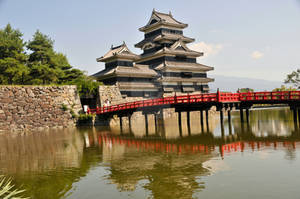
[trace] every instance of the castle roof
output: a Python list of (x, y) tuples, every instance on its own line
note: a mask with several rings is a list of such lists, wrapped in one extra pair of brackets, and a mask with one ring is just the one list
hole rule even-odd
[(181, 35), (177, 34), (163, 33), (160, 35), (159, 35), (152, 40), (154, 41), (169, 40), (179, 40), (179, 39), (184, 42), (186, 43), (190, 43), (195, 41), (195, 39), (191, 38)]
[(195, 41), (193, 40), (195, 39), (191, 38), (181, 35), (177, 34), (163, 33), (162, 34), (156, 35), (152, 37), (146, 38), (135, 45), (135, 47), (142, 48), (143, 48), (145, 44), (149, 43), (153, 43), (153, 45), (157, 45), (153, 42), (159, 42), (163, 40), (168, 40), (173, 41), (180, 40), (186, 43), (190, 43)]
[(154, 70), (150, 69), (148, 65), (135, 64), (135, 65), (131, 67), (125, 66), (119, 66), (112, 68), (108, 68), (101, 71), (93, 75), (91, 75), (100, 80), (103, 79), (109, 78), (114, 76), (125, 77), (148, 77), (150, 78), (158, 76), (158, 75)]
[(159, 82), (190, 82), (207, 83), (212, 82), (215, 80), (212, 78), (198, 78), (198, 77), (196, 78), (192, 77), (194, 78), (189, 78), (173, 77), (161, 77), (156, 80)]
[(153, 68), (156, 70), (160, 70), (168, 72), (173, 71), (191, 71), (204, 72), (209, 71), (214, 69), (213, 67), (207, 66), (202, 64), (196, 63), (180, 62), (166, 61)]
[(139, 62), (146, 61), (155, 57), (159, 57), (165, 55), (185, 56), (192, 57), (198, 57), (203, 56), (203, 52), (199, 52), (189, 49), (184, 42), (180, 39), (174, 43), (174, 44), (169, 47), (164, 47), (161, 49), (152, 53), (146, 54), (143, 56), (141, 56), (139, 60), (136, 60)]
[(148, 22), (144, 27), (139, 28), (140, 31), (147, 31), (147, 30), (160, 25), (173, 26), (171, 27), (184, 28), (188, 26), (188, 25), (178, 21), (172, 16), (171, 11), (169, 14), (158, 12), (154, 10), (153, 11), (149, 21)]
[(114, 59), (119, 58), (121, 58), (131, 60), (133, 61), (139, 58), (139, 56), (131, 52), (125, 43), (125, 41), (123, 44), (115, 47), (112, 46), (110, 50), (103, 56), (99, 58), (96, 59), (98, 63), (99, 62), (107, 62)]

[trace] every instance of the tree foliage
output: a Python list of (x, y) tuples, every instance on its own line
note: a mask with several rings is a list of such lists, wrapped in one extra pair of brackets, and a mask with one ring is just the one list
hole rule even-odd
[(30, 41), (26, 42), (22, 39), (23, 34), (18, 30), (13, 29), (9, 23), (4, 29), (0, 29), (0, 84), (27, 84), (31, 85), (66, 84), (73, 84), (77, 85), (81, 95), (87, 95), (94, 94), (96, 88), (99, 84), (89, 77), (82, 71), (71, 66), (67, 58), (63, 53), (57, 52), (54, 49), (54, 40), (37, 30)]
[(275, 91), (273, 92), (281, 91), (295, 91), (296, 89), (290, 86), (291, 87), (287, 87), (283, 85), (282, 84), (280, 88), (276, 88), (271, 91)]
[(77, 85), (77, 89), (80, 95), (81, 96), (96, 95), (98, 92), (98, 88), (101, 83), (96, 81), (90, 77), (89, 77), (85, 75), (81, 78), (74, 79), (73, 81), (68, 82), (68, 84), (72, 84)]
[(25, 43), (22, 38), (22, 33), (18, 30), (14, 30), (9, 23), (2, 31), (0, 28), (0, 84), (24, 84), (29, 73), (29, 69), (26, 65), (27, 57), (24, 51)]
[(298, 89), (300, 88), (300, 69), (296, 69), (298, 70), (291, 72), (293, 73), (288, 74), (286, 78), (284, 83), (289, 84), (291, 84)]
[(47, 35), (42, 34), (39, 30), (34, 35), (32, 40), (28, 42), (27, 47), (31, 52), (30, 56), (29, 54), (28, 64), (31, 71), (30, 75), (31, 79), (31, 83), (38, 84), (49, 84), (53, 83), (62, 84), (78, 78), (83, 76), (83, 72), (77, 69), (73, 69), (69, 63), (66, 56), (64, 54), (55, 52), (53, 48), (54, 41), (50, 39)]

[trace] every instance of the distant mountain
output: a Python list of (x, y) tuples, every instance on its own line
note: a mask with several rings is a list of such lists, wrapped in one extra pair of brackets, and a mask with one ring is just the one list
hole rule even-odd
[(220, 91), (228, 91), (235, 92), (240, 88), (251, 88), (255, 90), (253, 91), (270, 91), (283, 85), (283, 82), (277, 81), (272, 81), (260, 79), (250, 78), (237, 77), (225, 76), (215, 75), (211, 78), (215, 78), (215, 82), (209, 84), (210, 88), (210, 92), (215, 92), (219, 87)]

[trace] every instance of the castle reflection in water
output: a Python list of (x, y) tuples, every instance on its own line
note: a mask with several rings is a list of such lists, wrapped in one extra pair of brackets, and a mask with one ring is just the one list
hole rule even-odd
[(0, 134), (0, 173), (14, 177), (16, 184), (22, 184), (32, 198), (60, 198), (65, 195), (75, 192), (73, 185), (93, 169), (102, 165), (108, 173), (99, 179), (116, 185), (118, 190), (122, 192), (135, 190), (141, 181), (143, 181), (143, 189), (150, 191), (153, 197), (162, 198), (171, 196), (177, 198), (192, 198), (193, 193), (205, 189), (205, 183), (200, 178), (213, 174), (219, 168), (209, 162), (215, 158), (224, 158), (231, 153), (242, 153), (246, 151), (258, 151), (264, 148), (285, 150), (288, 158), (293, 158), (293, 151), (300, 146), (300, 133), (294, 129), (292, 117), (287, 109), (280, 109), (271, 114), (272, 110), (252, 111), (249, 124), (241, 124), (238, 117), (233, 117), (231, 123), (224, 121), (224, 126), (220, 126), (216, 118), (210, 119), (210, 127), (201, 129), (199, 118), (191, 116), (191, 134), (187, 132), (187, 126), (183, 127), (183, 132), (180, 137), (176, 120), (171, 118), (165, 121), (163, 126), (157, 131), (149, 124), (149, 135), (144, 135), (141, 127), (137, 126), (130, 132), (113, 131), (99, 128), (89, 128), (71, 129), (60, 131), (22, 134)]

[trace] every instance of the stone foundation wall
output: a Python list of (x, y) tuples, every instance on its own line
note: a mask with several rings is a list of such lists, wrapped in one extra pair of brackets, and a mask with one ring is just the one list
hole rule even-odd
[[(112, 86), (99, 86), (99, 98), (100, 106), (104, 106), (104, 102), (107, 100), (111, 101), (110, 102), (110, 105), (120, 104), (123, 103), (137, 101), (146, 99), (148, 98), (138, 97), (129, 97), (123, 98), (118, 87), (114, 85)], [(97, 104), (99, 104), (98, 102)]]
[(99, 86), (99, 100), (100, 104), (98, 103), (101, 106), (103, 106), (105, 101), (108, 100), (110, 101), (111, 105), (113, 105), (123, 103), (123, 99), (121, 95), (120, 91), (117, 86)]
[(76, 86), (0, 86), (0, 131), (7, 131), (30, 130), (28, 131), (42, 130), (50, 128), (62, 128), (71, 126), (75, 126), (76, 122), (72, 117), (71, 110), (76, 114), (81, 110), (81, 105), (79, 95), (78, 95)]

